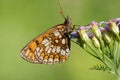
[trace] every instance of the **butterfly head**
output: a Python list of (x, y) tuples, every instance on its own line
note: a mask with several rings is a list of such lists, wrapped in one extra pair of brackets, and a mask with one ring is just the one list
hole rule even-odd
[(63, 10), (61, 6), (61, 0), (59, 0), (60, 13), (63, 18), (65, 19), (64, 26), (66, 27), (67, 31), (67, 33), (71, 33), (73, 30), (73, 26), (71, 22), (71, 20), (68, 16), (66, 17), (63, 12)]
[(73, 26), (70, 18), (68, 17), (66, 17), (65, 20), (64, 24), (66, 27), (68, 33), (71, 33), (73, 30)]

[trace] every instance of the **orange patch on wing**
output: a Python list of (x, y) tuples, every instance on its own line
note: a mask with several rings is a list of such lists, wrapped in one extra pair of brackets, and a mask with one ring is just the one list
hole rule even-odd
[(30, 52), (28, 56), (29, 57), (31, 58), (33, 54), (33, 52)]
[(40, 56), (44, 57), (46, 55), (43, 53), (41, 53)]
[(33, 53), (31, 56), (32, 60), (35, 60), (35, 55)]
[(65, 60), (66, 62), (66, 56), (62, 56), (61, 55), (60, 60), (64, 62)]
[(44, 59), (48, 59), (48, 55), (45, 55)]
[(36, 42), (32, 41), (29, 45), (29, 47), (33, 52), (35, 50), (37, 46)]
[(59, 58), (59, 55), (55, 55), (55, 58)]
[(51, 55), (49, 55), (49, 58), (53, 58), (54, 57), (51, 53)]
[(43, 39), (41, 36), (36, 39), (38, 42), (39, 43), (41, 43)]

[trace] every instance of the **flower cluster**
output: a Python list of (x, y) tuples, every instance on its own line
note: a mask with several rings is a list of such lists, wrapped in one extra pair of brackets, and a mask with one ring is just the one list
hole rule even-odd
[(101, 70), (105, 70), (109, 71), (109, 72), (114, 74), (118, 77), (120, 77), (120, 70), (119, 72), (120, 68), (120, 18), (115, 18), (117, 19), (113, 19), (106, 22), (99, 22), (99, 23), (92, 21), (94, 22), (92, 22), (86, 26), (81, 26), (75, 31), (71, 33), (72, 38), (73, 38), (77, 39), (76, 43), (91, 55), (101, 61), (104, 64), (101, 66), (102, 65), (98, 66), (98, 65), (93, 67), (92, 69)]

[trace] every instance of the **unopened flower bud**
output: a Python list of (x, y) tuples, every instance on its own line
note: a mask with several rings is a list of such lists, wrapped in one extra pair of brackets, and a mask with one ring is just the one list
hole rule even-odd
[(109, 43), (107, 44), (111, 43), (111, 34), (109, 34), (109, 33), (105, 31), (103, 34), (103, 37), (106, 43)]
[(84, 28), (81, 28), (79, 31), (79, 35), (83, 41), (87, 42), (91, 41), (90, 40), (88, 36), (87, 33), (86, 33)]
[(92, 36), (93, 44), (96, 46), (94, 47), (100, 48), (100, 44), (98, 40), (94, 35), (93, 38)]
[(109, 22), (109, 26), (111, 30), (112, 31), (116, 34), (119, 34), (119, 29), (115, 22), (111, 21)]
[(100, 38), (101, 36), (101, 32), (96, 22), (93, 22), (92, 25), (92, 30), (94, 33), (96, 37)]

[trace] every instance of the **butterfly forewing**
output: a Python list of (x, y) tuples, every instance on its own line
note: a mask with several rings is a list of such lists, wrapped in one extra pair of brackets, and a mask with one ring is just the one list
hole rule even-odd
[(68, 20), (70, 19), (66, 19), (64, 24), (56, 25), (58, 26), (53, 27), (40, 35), (30, 42), (22, 49), (21, 53), (21, 57), (29, 62), (35, 63), (48, 64), (54, 64), (66, 61), (67, 60), (70, 53), (70, 41), (69, 34), (72, 30), (72, 28), (70, 22)]

